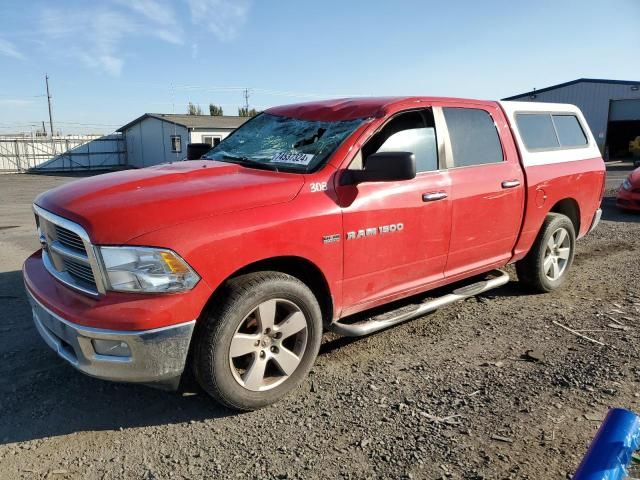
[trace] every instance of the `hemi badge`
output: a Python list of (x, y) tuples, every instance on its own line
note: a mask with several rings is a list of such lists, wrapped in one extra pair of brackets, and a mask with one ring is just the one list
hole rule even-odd
[(322, 238), (324, 244), (328, 244), (338, 242), (340, 241), (341, 234), (332, 234), (334, 235), (329, 235), (323, 236), (323, 240)]

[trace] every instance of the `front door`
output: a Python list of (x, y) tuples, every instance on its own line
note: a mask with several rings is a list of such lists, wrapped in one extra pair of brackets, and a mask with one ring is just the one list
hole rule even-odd
[(343, 214), (344, 247), (344, 268), (343, 301), (345, 314), (357, 311), (442, 278), (448, 251), (450, 223), (450, 181), (447, 173), (439, 171), (438, 140), (431, 110), (421, 109), (399, 113), (387, 122), (362, 148), (350, 168), (362, 168), (368, 156), (376, 152), (391, 151), (413, 152), (416, 157), (417, 176), (413, 180), (394, 182), (371, 182), (338, 187)]

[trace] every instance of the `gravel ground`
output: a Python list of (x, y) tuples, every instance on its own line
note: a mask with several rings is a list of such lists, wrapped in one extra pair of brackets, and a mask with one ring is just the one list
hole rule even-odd
[[(302, 478), (522, 478), (537, 479), (566, 478), (577, 466), (606, 411), (614, 405), (640, 410), (640, 367), (638, 363), (640, 332), (640, 215), (619, 213), (613, 206), (613, 188), (606, 191), (604, 220), (595, 232), (579, 242), (576, 260), (567, 287), (547, 295), (525, 295), (514, 276), (509, 285), (381, 333), (355, 340), (326, 335), (320, 355), (308, 381), (282, 402), (257, 412), (238, 414), (219, 407), (198, 391), (175, 395), (144, 387), (103, 382), (81, 375), (56, 357), (38, 337), (31, 320), (19, 269), (24, 258), (38, 247), (29, 205), (38, 192), (69, 181), (68, 177), (4, 175), (0, 177), (0, 417), (0, 478), (95, 479)], [(555, 325), (554, 321), (577, 330), (606, 345), (586, 341)], [(614, 187), (625, 167), (616, 165), (609, 187)]]

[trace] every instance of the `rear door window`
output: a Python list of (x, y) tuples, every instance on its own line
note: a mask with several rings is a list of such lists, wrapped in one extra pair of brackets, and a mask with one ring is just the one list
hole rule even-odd
[(454, 167), (460, 167), (503, 162), (503, 151), (494, 121), (487, 111), (479, 109), (461, 108), (443, 108), (444, 115), (450, 137), (452, 150)]

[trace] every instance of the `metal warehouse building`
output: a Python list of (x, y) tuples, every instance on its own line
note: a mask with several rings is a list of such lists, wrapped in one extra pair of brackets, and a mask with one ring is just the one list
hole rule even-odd
[(215, 145), (246, 121), (247, 117), (146, 113), (117, 130), (125, 135), (127, 158), (127, 165), (139, 168), (172, 161), (182, 160), (186, 158), (187, 143), (207, 143)]
[(502, 100), (549, 102), (574, 104), (582, 110), (601, 150), (606, 158), (621, 158), (629, 155), (629, 142), (640, 135), (640, 81), (629, 81), (582, 78), (568, 82), (540, 89), (509, 97)]

